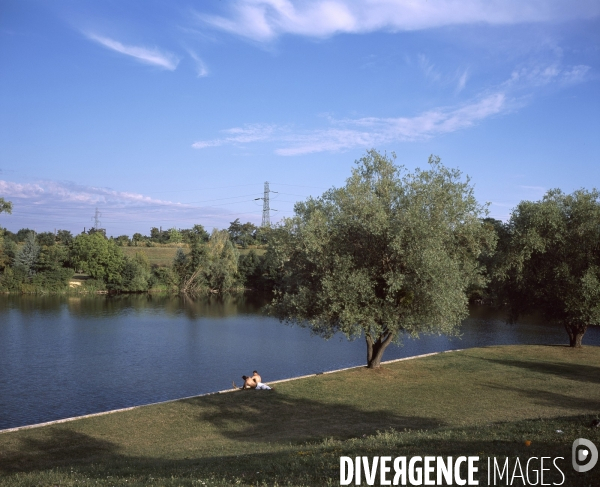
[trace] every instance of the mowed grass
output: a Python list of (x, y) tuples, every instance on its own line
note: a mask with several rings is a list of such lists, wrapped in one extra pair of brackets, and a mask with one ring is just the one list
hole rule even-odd
[[(152, 247), (121, 247), (125, 256), (132, 258), (135, 257), (136, 253), (144, 254), (147, 258), (150, 265), (154, 265), (160, 267), (167, 267), (172, 265), (177, 251), (178, 246), (160, 246), (159, 245)], [(242, 256), (253, 250), (259, 255), (263, 255), (267, 250), (260, 248), (253, 248), (241, 249), (241, 248), (237, 250)], [(189, 252), (189, 247), (186, 243), (180, 245), (187, 255)]]
[[(156, 247), (138, 247), (120, 247), (127, 257), (134, 258), (137, 252), (146, 256), (150, 265), (154, 265), (160, 267), (166, 267), (172, 265), (178, 247), (154, 246)], [(188, 246), (182, 243), (181, 247), (187, 255), (189, 251)]]
[[(483, 466), (487, 457), (504, 457), (563, 456), (562, 469), (567, 478), (565, 485), (600, 485), (600, 466), (585, 474), (576, 474), (570, 465), (571, 443), (581, 436), (600, 446), (600, 429), (588, 427), (600, 412), (600, 347), (587, 347), (577, 350), (561, 346), (507, 346), (465, 350), (388, 364), (380, 370), (357, 369), (275, 384), (276, 391), (248, 391), (210, 395), (34, 429), (0, 434), (0, 484), (5, 485), (297, 485), (339, 485), (339, 456), (479, 455)], [(533, 442), (528, 448), (524, 444), (525, 439)]]

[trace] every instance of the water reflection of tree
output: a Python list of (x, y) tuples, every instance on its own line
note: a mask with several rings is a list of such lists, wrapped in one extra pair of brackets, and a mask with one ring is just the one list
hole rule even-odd
[(34, 314), (41, 314), (55, 315), (59, 314), (67, 302), (67, 296), (62, 295), (38, 295), (16, 294), (5, 294), (0, 301), (0, 312), (7, 312), (12, 309), (18, 310), (25, 316), (30, 316)]
[(153, 311), (168, 317), (175, 317), (183, 315), (191, 319), (208, 318), (221, 318), (239, 315), (260, 313), (262, 306), (268, 301), (265, 296), (250, 294), (236, 294), (217, 296), (204, 296), (192, 297), (183, 295), (155, 294), (90, 295), (79, 295), (75, 296), (63, 295), (25, 295), (7, 294), (0, 297), (0, 313), (7, 313), (12, 309), (18, 310), (23, 316), (42, 315), (58, 315), (66, 310), (72, 316), (80, 318), (86, 318), (120, 316), (127, 312), (136, 315), (146, 314)]
[[(258, 314), (265, 302), (264, 298), (257, 296), (248, 296), (241, 294), (218, 296), (206, 296), (192, 297), (184, 295), (152, 294), (124, 294), (126, 295), (102, 296), (90, 296), (62, 299), (62, 304), (66, 304), (71, 315), (81, 317), (117, 316), (125, 313), (144, 314), (153, 311), (174, 318), (182, 314), (191, 319), (208, 318), (221, 318), (243, 314)], [(33, 300), (30, 305), (37, 307)], [(57, 305), (58, 310), (61, 305)]]
[(181, 308), (187, 317), (191, 319), (206, 318), (222, 318), (246, 314), (255, 314), (259, 312), (264, 302), (260, 297), (250, 295), (238, 294), (233, 294), (229, 295), (199, 297), (195, 298), (185, 295), (180, 295)]

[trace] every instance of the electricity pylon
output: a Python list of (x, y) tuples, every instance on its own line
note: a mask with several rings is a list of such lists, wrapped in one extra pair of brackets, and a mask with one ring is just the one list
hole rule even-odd
[(255, 198), (255, 200), (263, 200), (263, 207), (262, 222), (261, 227), (270, 227), (270, 212), (269, 193), (278, 193), (275, 191), (271, 191), (269, 188), (269, 183), (268, 181), (264, 183), (264, 194), (263, 198)]
[(101, 214), (96, 206), (94, 218), (92, 218), (94, 222), (94, 226), (95, 230), (98, 230), (100, 227), (101, 222), (100, 222), (99, 218), (101, 215)]

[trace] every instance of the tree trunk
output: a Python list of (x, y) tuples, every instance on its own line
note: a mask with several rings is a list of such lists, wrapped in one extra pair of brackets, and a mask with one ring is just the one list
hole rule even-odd
[(367, 350), (367, 368), (379, 368), (381, 364), (381, 360), (384, 352), (387, 347), (391, 342), (393, 338), (393, 334), (389, 332), (389, 334), (378, 337), (376, 341), (373, 341), (372, 337), (366, 334)]
[(565, 324), (566, 330), (569, 336), (570, 343), (570, 347), (577, 348), (581, 348), (582, 344), (582, 339), (587, 329), (587, 325), (581, 324)]
[(180, 294), (188, 294), (188, 292), (193, 293), (196, 287), (194, 282), (203, 269), (199, 266), (192, 274), (189, 278), (184, 280), (180, 288)]

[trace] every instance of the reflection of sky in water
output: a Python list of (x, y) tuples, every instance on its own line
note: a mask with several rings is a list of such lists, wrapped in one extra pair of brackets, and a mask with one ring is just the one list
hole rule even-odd
[[(242, 299), (230, 299), (225, 302), (193, 301), (181, 298), (134, 296), (114, 298), (88, 298), (0, 296), (0, 429), (20, 425), (182, 397), (229, 388), (232, 380), (257, 368), (266, 381), (365, 364), (366, 348), (363, 338), (349, 343), (344, 337), (335, 337), (328, 341), (310, 335), (309, 330), (282, 325), (277, 320), (258, 315), (259, 304)], [(452, 349), (515, 343), (546, 344), (567, 343), (567, 333), (560, 327), (543, 325), (538, 319), (525, 319), (517, 325), (508, 325), (498, 316), (483, 308), (475, 308), (463, 324), (460, 337), (424, 336), (419, 339), (405, 338), (403, 346), (391, 346), (385, 351), (384, 360)], [(584, 345), (600, 345), (600, 329), (591, 326), (584, 338)]]

